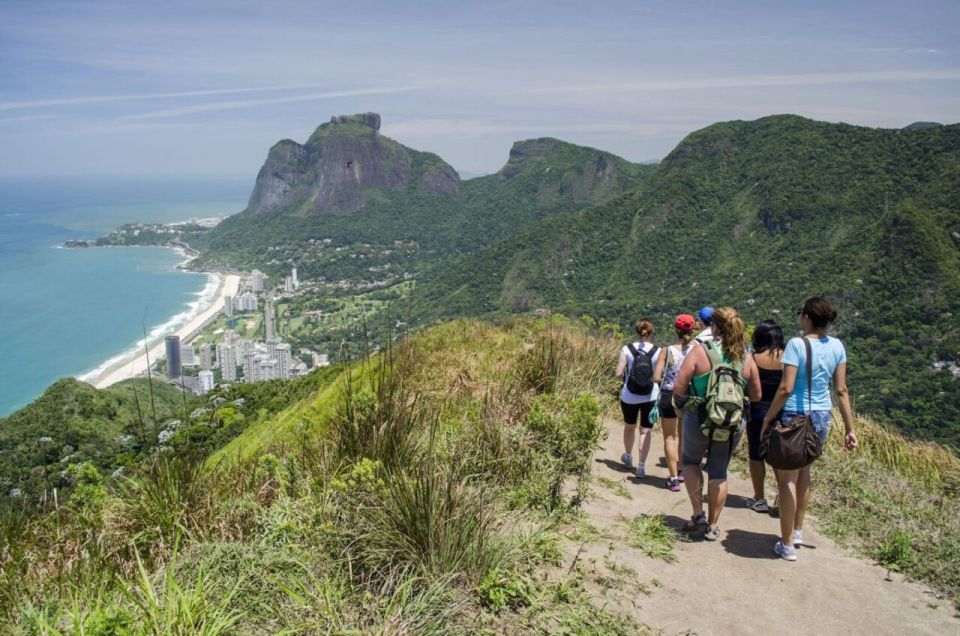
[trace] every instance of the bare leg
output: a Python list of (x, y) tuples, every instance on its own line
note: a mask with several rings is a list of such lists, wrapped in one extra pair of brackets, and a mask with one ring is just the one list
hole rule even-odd
[(686, 489), (691, 502), (693, 513), (695, 516), (703, 513), (703, 475), (699, 464), (684, 466), (685, 484)]
[(678, 466), (678, 435), (677, 437), (678, 422), (676, 418), (663, 418), (661, 421), (663, 434), (664, 452), (670, 478), (676, 478), (678, 474), (677, 470)]
[(800, 470), (777, 470), (779, 497), (781, 535), (783, 546), (793, 547), (793, 537), (792, 537), (797, 509), (797, 484)]
[(811, 480), (810, 465), (800, 469), (797, 482), (797, 505), (794, 520), (794, 529), (799, 530), (803, 528), (804, 519), (809, 500)]
[(649, 454), (652, 438), (652, 429), (650, 428), (641, 427), (640, 431), (639, 454), (638, 464), (644, 464)]
[(763, 499), (765, 496), (765, 475), (766, 477), (765, 463), (761, 461), (750, 460), (749, 465), (750, 473), (754, 494), (754, 499)]
[(625, 424), (624, 427), (623, 434), (624, 452), (632, 454), (632, 450), (634, 445), (637, 425), (633, 425)]
[(723, 479), (712, 479), (708, 481), (708, 498), (709, 502), (708, 513), (708, 522), (710, 527), (716, 527), (721, 512), (724, 506), (728, 491), (728, 486), (727, 481), (724, 477)]

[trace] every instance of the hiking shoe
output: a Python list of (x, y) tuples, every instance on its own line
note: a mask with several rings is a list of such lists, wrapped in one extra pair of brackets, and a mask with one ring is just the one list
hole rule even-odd
[(635, 476), (637, 479), (641, 479), (645, 478), (646, 474), (645, 473), (645, 467), (642, 465), (638, 465), (636, 469)]
[(684, 478), (682, 470), (683, 469), (679, 470), (678, 471), (678, 475), (677, 479), (680, 483), (684, 483)]
[(679, 492), (681, 489), (680, 483), (678, 479), (671, 477), (666, 480), (665, 485), (666, 488), (674, 492)]
[(708, 526), (708, 522), (704, 513), (702, 512), (693, 516), (682, 526), (681, 530), (684, 532), (692, 532), (698, 528)]
[(707, 526), (707, 527), (704, 533), (704, 539), (708, 541), (716, 541), (720, 536), (720, 531), (718, 526), (712, 526), (714, 527)]
[(631, 453), (623, 453), (621, 457), (621, 462), (625, 468), (629, 469), (633, 467), (633, 459)]
[(785, 560), (790, 561), (797, 561), (797, 556), (796, 549), (792, 547), (788, 547), (783, 545), (782, 541), (777, 541), (773, 549), (775, 553)]
[(752, 510), (756, 512), (763, 513), (768, 513), (770, 509), (769, 505), (765, 498), (761, 498), (754, 500), (752, 499), (748, 501), (748, 507)]
[(795, 529), (792, 535), (794, 548), (799, 547), (803, 545), (803, 533), (802, 529)]

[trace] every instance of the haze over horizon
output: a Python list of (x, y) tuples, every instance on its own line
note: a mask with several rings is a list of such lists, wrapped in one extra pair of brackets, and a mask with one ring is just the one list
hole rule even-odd
[(316, 126), (334, 114), (375, 111), (383, 116), (383, 133), (417, 149), (435, 152), (467, 175), (494, 172), (505, 162), (510, 144), (517, 139), (550, 136), (611, 151), (635, 162), (663, 158), (687, 133), (717, 121), (788, 113), (867, 126), (900, 127), (919, 120), (948, 123), (960, 120), (960, 55), (955, 36), (960, 20), (960, 3), (944, 1), (896, 2), (812, 2), (786, 8), (753, 1), (665, 8), (655, 2), (596, 2), (586, 8), (574, 2), (493, 2), (478, 6), (449, 6), (443, 2), (261, 3), (214, 1), (201, 4), (179, 1), (132, 6), (106, 2), (6, 2), (0, 10), (0, 171), (7, 176), (59, 174), (255, 175), (270, 145), (283, 137), (303, 142)]

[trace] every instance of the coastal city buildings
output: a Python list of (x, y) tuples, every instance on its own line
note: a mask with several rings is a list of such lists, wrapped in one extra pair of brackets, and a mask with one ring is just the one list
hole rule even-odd
[(232, 296), (228, 295), (224, 297), (224, 315), (229, 318), (233, 317), (234, 311), (234, 300)]
[(170, 380), (180, 378), (182, 374), (181, 363), (181, 354), (180, 337), (176, 335), (166, 336), (165, 344), (166, 348), (167, 376)]
[(196, 360), (195, 351), (192, 345), (184, 345), (182, 344), (180, 348), (181, 366), (196, 366)]
[(202, 370), (212, 370), (212, 349), (210, 343), (205, 343), (200, 348), (200, 365)]
[(265, 289), (266, 281), (268, 277), (258, 270), (254, 269), (248, 278), (245, 286), (252, 292), (263, 292)]
[(208, 370), (201, 370), (198, 376), (199, 380), (199, 390), (202, 395), (213, 389), (214, 385), (214, 375), (212, 371)]
[(257, 298), (254, 292), (248, 290), (239, 297), (236, 302), (236, 310), (241, 312), (256, 311), (258, 304)]

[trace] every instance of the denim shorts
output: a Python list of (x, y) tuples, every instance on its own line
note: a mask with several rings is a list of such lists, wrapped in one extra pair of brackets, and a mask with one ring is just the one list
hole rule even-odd
[[(811, 411), (810, 414), (814, 429), (820, 438), (822, 444), (826, 444), (830, 428), (832, 411), (827, 410), (822, 410), (818, 411)], [(787, 421), (800, 413), (785, 410), (782, 414), (782, 421)]]

